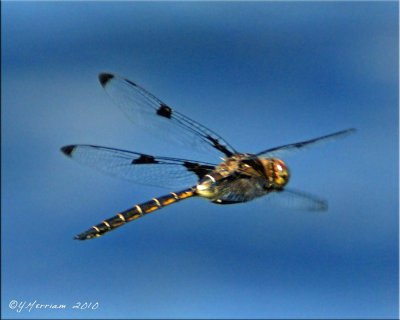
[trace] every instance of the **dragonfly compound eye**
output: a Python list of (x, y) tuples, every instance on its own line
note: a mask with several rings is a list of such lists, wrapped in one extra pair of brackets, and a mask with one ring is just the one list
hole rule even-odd
[(275, 187), (280, 188), (284, 187), (288, 182), (290, 176), (289, 171), (285, 164), (282, 160), (276, 159), (273, 160), (274, 181)]

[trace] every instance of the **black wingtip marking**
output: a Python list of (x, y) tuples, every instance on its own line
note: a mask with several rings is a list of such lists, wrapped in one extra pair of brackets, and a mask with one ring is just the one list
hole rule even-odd
[(139, 158), (132, 160), (131, 164), (151, 164), (158, 163), (158, 162), (153, 156), (142, 154)]
[(99, 80), (102, 86), (105, 87), (110, 80), (114, 78), (114, 75), (107, 73), (100, 73), (99, 76)]
[(157, 110), (157, 115), (159, 115), (166, 118), (170, 119), (172, 114), (172, 109), (168, 106), (164, 104), (161, 104), (159, 108)]
[(63, 147), (62, 146), (61, 150), (65, 155), (71, 157), (74, 150), (75, 150), (76, 146), (74, 145), (68, 145)]

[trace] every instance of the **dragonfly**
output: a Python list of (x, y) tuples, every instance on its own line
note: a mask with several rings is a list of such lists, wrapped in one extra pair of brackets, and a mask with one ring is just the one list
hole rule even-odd
[(131, 121), (144, 127), (159, 127), (164, 129), (162, 133), (165, 137), (170, 136), (188, 146), (220, 157), (219, 163), (212, 163), (201, 161), (159, 156), (95, 145), (80, 144), (63, 146), (61, 150), (65, 155), (83, 164), (107, 173), (139, 183), (178, 188), (181, 189), (136, 205), (105, 220), (74, 237), (78, 240), (85, 240), (99, 237), (108, 232), (155, 211), (183, 200), (195, 197), (204, 198), (216, 204), (235, 204), (247, 202), (263, 196), (286, 195), (301, 207), (309, 210), (322, 211), (327, 209), (327, 202), (302, 191), (291, 190), (286, 187), (290, 178), (290, 172), (281, 155), (347, 136), (355, 132), (354, 127), (308, 140), (266, 149), (254, 154), (239, 152), (218, 134), (172, 108), (136, 83), (114, 74), (101, 73), (98, 78), (101, 85), (112, 99)]

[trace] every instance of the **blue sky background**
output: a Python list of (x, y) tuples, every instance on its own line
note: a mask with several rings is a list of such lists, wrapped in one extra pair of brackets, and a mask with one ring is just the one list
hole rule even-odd
[[(352, 2), (156, 3), (49, 3), (2, 3), (2, 318), (396, 318), (398, 313), (398, 4), (394, 2)], [(313, 213), (273, 206), (265, 199), (235, 206), (217, 206), (200, 199), (192, 199), (164, 209), (95, 240), (84, 242), (72, 241), (74, 235), (128, 207), (172, 190), (141, 186), (107, 176), (79, 165), (63, 156), (58, 148), (70, 143), (90, 143), (157, 154), (194, 158), (190, 150), (168, 146), (144, 133), (129, 122), (103, 91), (97, 80), (97, 74), (103, 71), (115, 72), (136, 81), (179, 111), (215, 130), (241, 151), (254, 152), (270, 147), (311, 138), (351, 127), (359, 129), (356, 135), (284, 158), (292, 171), (291, 187), (315, 194), (329, 201), (329, 212)], [(9, 307), (11, 300), (52, 304), (67, 304), (67, 310), (13, 310)], [(99, 302), (98, 310), (77, 310), (70, 308), (77, 302)]]

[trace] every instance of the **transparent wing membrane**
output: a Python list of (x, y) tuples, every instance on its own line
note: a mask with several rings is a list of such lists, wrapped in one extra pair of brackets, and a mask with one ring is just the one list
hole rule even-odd
[(336, 140), (336, 139), (343, 138), (351, 134), (355, 133), (356, 129), (352, 128), (345, 130), (341, 131), (331, 134), (312, 139), (305, 141), (279, 146), (264, 150), (256, 154), (258, 156), (272, 157), (273, 156), (279, 156), (290, 152), (302, 150), (304, 148), (312, 147), (317, 145)]
[(99, 77), (101, 83), (105, 90), (131, 121), (145, 130), (151, 130), (157, 134), (162, 134), (163, 139), (179, 143), (202, 152), (217, 153), (218, 157), (222, 154), (229, 157), (236, 152), (234, 148), (218, 134), (195, 121), (174, 110), (169, 106), (137, 84), (129, 80), (114, 75), (102, 73)]
[(270, 200), (272, 203), (276, 204), (280, 207), (289, 209), (310, 211), (319, 212), (325, 211), (328, 209), (328, 205), (326, 201), (314, 195), (301, 191), (290, 189), (285, 188), (284, 190), (270, 193), (266, 198)]
[(103, 172), (141, 184), (173, 188), (177, 188), (186, 187), (195, 184), (199, 179), (213, 170), (214, 164), (200, 162), (189, 160), (164, 157), (155, 157), (145, 154), (105, 147), (89, 145), (72, 145), (63, 147), (62, 150), (66, 155), (74, 159), (80, 163), (97, 169)]

